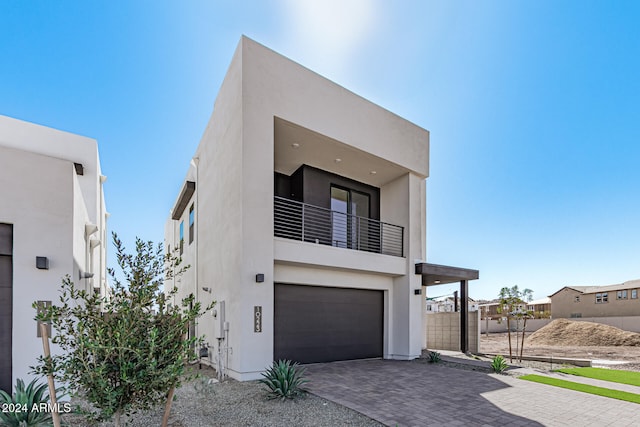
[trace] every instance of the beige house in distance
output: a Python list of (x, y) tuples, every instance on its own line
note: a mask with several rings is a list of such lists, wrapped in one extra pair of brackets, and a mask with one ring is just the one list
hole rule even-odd
[(632, 280), (620, 284), (605, 286), (567, 286), (550, 295), (552, 319), (564, 318), (600, 317), (623, 316), (640, 316), (640, 300), (638, 294), (640, 287), (640, 280)]
[[(289, 359), (305, 363), (367, 358), (415, 359), (425, 346), (425, 295), (428, 285), (461, 282), (461, 297), (466, 299), (468, 280), (478, 279), (478, 271), (426, 264), (426, 179), (429, 173), (429, 132), (247, 38), (242, 36), (217, 96), (212, 114), (165, 225), (165, 248), (178, 247), (189, 270), (181, 277), (165, 284), (165, 289), (174, 285), (179, 289), (173, 305), (191, 293), (204, 305), (217, 300), (214, 312), (203, 317), (190, 333), (205, 337), (209, 351), (208, 362), (237, 380), (257, 380), (273, 360)], [(463, 349), (467, 349), (466, 332), (457, 332)], [(466, 323), (467, 313), (464, 309), (460, 320)]]

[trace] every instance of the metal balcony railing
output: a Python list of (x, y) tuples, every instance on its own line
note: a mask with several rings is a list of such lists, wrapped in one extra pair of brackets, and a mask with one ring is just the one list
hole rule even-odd
[(299, 202), (281, 197), (274, 196), (274, 236), (331, 246), (403, 257), (403, 227), (368, 218), (361, 217)]

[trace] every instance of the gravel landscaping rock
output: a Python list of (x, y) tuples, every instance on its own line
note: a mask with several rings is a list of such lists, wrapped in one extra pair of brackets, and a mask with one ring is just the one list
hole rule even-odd
[[(176, 397), (173, 403), (169, 425), (175, 427), (234, 426), (262, 426), (266, 427), (287, 425), (298, 426), (352, 426), (356, 427), (381, 426), (383, 425), (359, 413), (311, 394), (299, 399), (285, 401), (268, 399), (265, 386), (256, 381), (242, 382), (227, 380), (221, 383), (208, 383), (209, 378), (214, 378), (215, 374), (212, 369), (201, 369), (202, 377), (186, 384), (176, 391)], [(164, 407), (138, 413), (127, 419), (127, 426), (137, 427), (157, 426), (161, 423)], [(72, 427), (87, 426), (86, 421), (80, 415), (67, 414), (62, 417)], [(97, 423), (89, 426), (101, 427), (112, 426), (114, 423)]]

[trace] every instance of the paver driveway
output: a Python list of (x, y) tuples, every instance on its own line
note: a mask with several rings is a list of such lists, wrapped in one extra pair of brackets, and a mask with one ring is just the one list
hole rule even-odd
[(390, 426), (582, 426), (640, 426), (640, 405), (530, 382), (503, 375), (491, 374), (452, 368), (415, 361), (362, 360), (354, 361), (307, 365), (308, 389), (315, 394), (353, 409)]

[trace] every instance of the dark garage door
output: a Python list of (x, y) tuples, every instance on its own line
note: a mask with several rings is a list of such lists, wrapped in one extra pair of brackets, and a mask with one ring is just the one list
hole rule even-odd
[(302, 363), (327, 362), (331, 361), (382, 357), (383, 337), (383, 291), (282, 284), (275, 284), (274, 360), (289, 359)]

